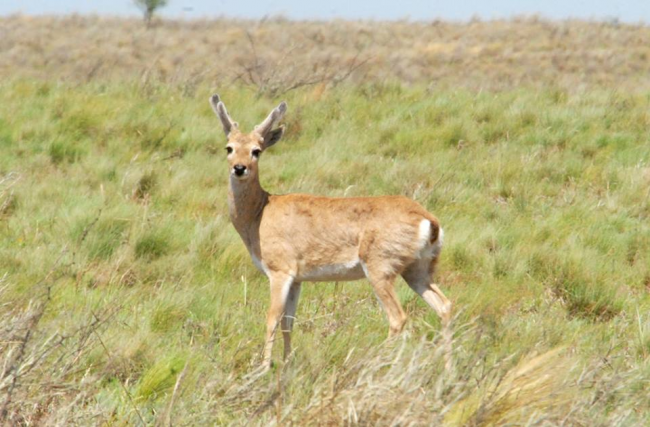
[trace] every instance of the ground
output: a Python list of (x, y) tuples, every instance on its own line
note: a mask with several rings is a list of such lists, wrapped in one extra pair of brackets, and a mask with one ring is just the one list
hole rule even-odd
[[(489, 425), (500, 424), (642, 425), (650, 422), (650, 314), (650, 98), (644, 60), (622, 64), (628, 75), (604, 64), (589, 75), (590, 59), (566, 71), (558, 64), (545, 64), (527, 83), (509, 77), (525, 74), (526, 64), (515, 62), (506, 73), (486, 73), (481, 86), (474, 71), (459, 77), (448, 66), (438, 84), (422, 67), (411, 81), (398, 72), (386, 78), (387, 62), (344, 45), (351, 59), (318, 81), (292, 80), (294, 75), (264, 74), (254, 63), (271, 59), (245, 56), (233, 70), (250, 76), (233, 79), (211, 75), (189, 80), (181, 61), (177, 78), (141, 68), (153, 43), (177, 45), (176, 33), (197, 32), (210, 39), (209, 22), (165, 22), (130, 39), (118, 27), (136, 26), (138, 21), (109, 20), (134, 68), (118, 66), (81, 78), (82, 62), (62, 62), (44, 45), (57, 40), (33, 41), (30, 54), (1, 65), (0, 102), (0, 340), (2, 417), (12, 423), (89, 424), (403, 424)], [(454, 304), (454, 369), (446, 372), (437, 317), (402, 281), (397, 292), (409, 316), (406, 333), (386, 343), (387, 322), (367, 282), (304, 284), (294, 334), (295, 353), (283, 364), (276, 345), (276, 366), (268, 373), (257, 372), (263, 342), (269, 283), (255, 268), (227, 217), (225, 139), (207, 99), (216, 89), (241, 127), (250, 130), (281, 98), (288, 101), (285, 138), (261, 157), (261, 184), (272, 193), (303, 192), (335, 196), (401, 194), (414, 198), (439, 218), (446, 234), (437, 282)], [(469, 62), (471, 41), (486, 32), (508, 46), (500, 29), (514, 27), (539, 35), (525, 40), (532, 58), (552, 33), (557, 52), (593, 52), (584, 39), (598, 33), (603, 40), (642, 39), (648, 28), (577, 22), (525, 21), (437, 25), (442, 39), (465, 28), (468, 45), (455, 54)], [(60, 20), (15, 17), (2, 19), (2, 27), (56, 33)], [(224, 36), (245, 44), (264, 34), (265, 26), (231, 25)], [(336, 25), (383, 34), (394, 24), (316, 24), (326, 42)], [(92, 34), (98, 18), (75, 18), (66, 22)], [(394, 23), (401, 46), (415, 39), (404, 23)], [(631, 42), (614, 54), (633, 59), (644, 48)], [(270, 21), (272, 31), (304, 24)], [(4, 42), (3, 51), (14, 54), (21, 44)], [(70, 35), (56, 36), (77, 47)], [(40, 59), (50, 75), (36, 65)]]

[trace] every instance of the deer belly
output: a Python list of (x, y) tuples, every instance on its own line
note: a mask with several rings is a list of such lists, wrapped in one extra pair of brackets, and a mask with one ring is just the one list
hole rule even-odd
[(358, 259), (347, 263), (338, 263), (314, 266), (305, 266), (301, 268), (296, 277), (296, 281), (345, 281), (358, 280), (364, 278), (365, 276), (362, 266)]

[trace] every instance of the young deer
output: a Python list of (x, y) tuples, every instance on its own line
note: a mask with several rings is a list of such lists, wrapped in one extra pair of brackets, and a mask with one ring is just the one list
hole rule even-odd
[(407, 317), (395, 293), (394, 284), (398, 275), (435, 310), (446, 326), (450, 320), (451, 303), (431, 279), (442, 247), (443, 231), (437, 219), (416, 202), (401, 196), (350, 198), (331, 198), (301, 194), (271, 195), (262, 188), (259, 181), (258, 166), (261, 153), (279, 141), (285, 127), (276, 127), (287, 110), (285, 101), (276, 107), (264, 121), (248, 134), (240, 132), (237, 122), (232, 121), (223, 102), (216, 93), (210, 99), (211, 106), (222, 123), (228, 141), (226, 147), (230, 171), (228, 200), (231, 221), (242, 239), (256, 267), (270, 279), (271, 302), (267, 318), (266, 340), (263, 355), (263, 367), (270, 367), (275, 332), (279, 323), (283, 333), (285, 359), (291, 351), (290, 337), (302, 281), (349, 281), (368, 278), (389, 320), (389, 337), (398, 334), (403, 328)]

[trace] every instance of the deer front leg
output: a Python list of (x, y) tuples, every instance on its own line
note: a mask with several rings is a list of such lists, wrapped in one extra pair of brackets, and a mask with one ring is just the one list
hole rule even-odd
[(399, 334), (402, 330), (406, 322), (407, 316), (403, 310), (394, 289), (394, 282), (387, 280), (377, 282), (373, 283), (374, 290), (383, 307), (388, 319), (389, 325), (389, 339)]
[(268, 369), (271, 365), (273, 345), (278, 327), (285, 312), (287, 299), (293, 284), (293, 276), (281, 273), (270, 274), (270, 282), (271, 302), (267, 317), (267, 325), (266, 338), (263, 356), (263, 367)]
[(285, 304), (284, 316), (282, 318), (281, 325), (283, 334), (284, 348), (284, 360), (291, 354), (291, 334), (293, 327), (299, 297), (301, 289), (301, 282), (294, 282), (290, 288)]
[(374, 289), (375, 293), (381, 304), (387, 316), (389, 324), (389, 338), (396, 336), (402, 331), (406, 322), (407, 316), (404, 311), (395, 292), (394, 286), (395, 276), (388, 276), (383, 274), (370, 271), (368, 277)]

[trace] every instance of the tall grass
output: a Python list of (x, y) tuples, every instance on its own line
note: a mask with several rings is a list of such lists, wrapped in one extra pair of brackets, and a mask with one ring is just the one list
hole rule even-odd
[[(334, 196), (400, 194), (415, 198), (441, 219), (447, 236), (438, 281), (455, 305), (454, 372), (444, 371), (437, 317), (402, 283), (398, 293), (410, 318), (405, 336), (386, 343), (387, 325), (367, 283), (305, 285), (299, 306), (293, 357), (267, 374), (257, 373), (268, 297), (267, 281), (255, 269), (227, 218), (226, 195), (227, 167), (222, 151), (223, 136), (206, 100), (213, 88), (199, 84), (191, 94), (181, 86), (126, 81), (73, 84), (15, 78), (0, 84), (0, 190), (1, 392), (2, 418), (13, 424), (249, 424), (446, 424), (450, 425), (551, 424), (641, 425), (650, 422), (648, 394), (650, 215), (650, 98), (643, 94), (607, 90), (567, 91), (557, 88), (475, 92), (375, 84), (304, 88), (289, 92), (286, 139), (262, 156), (261, 183), (273, 193), (307, 192)], [(229, 86), (219, 91), (243, 129), (250, 129), (276, 101), (247, 86)]]

